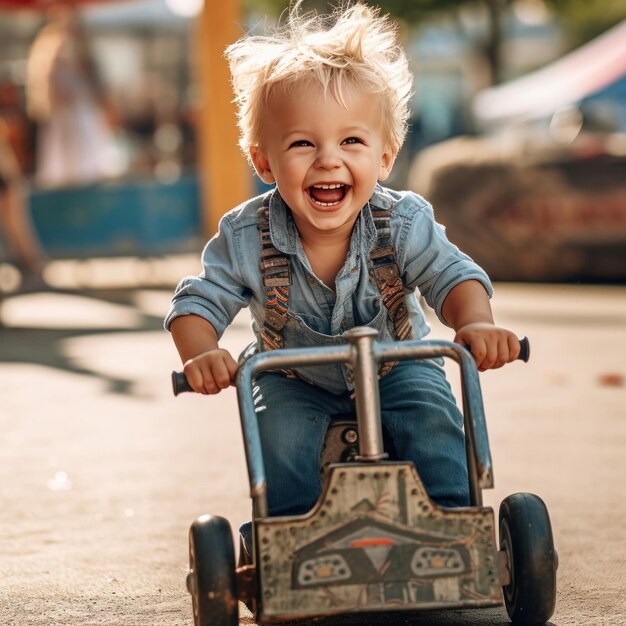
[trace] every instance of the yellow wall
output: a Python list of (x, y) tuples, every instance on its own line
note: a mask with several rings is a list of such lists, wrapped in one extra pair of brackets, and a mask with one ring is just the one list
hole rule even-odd
[(243, 11), (240, 0), (221, 0), (214, 2), (205, 0), (205, 8), (198, 20), (197, 30), (196, 61), (201, 101), (198, 123), (199, 169), (202, 192), (203, 225), (206, 236), (210, 236), (216, 232), (219, 220), (225, 212), (250, 196), (252, 177), (250, 169), (238, 146), (238, 131), (236, 125), (236, 115), (227, 62), (223, 55), (224, 49), (243, 35)]

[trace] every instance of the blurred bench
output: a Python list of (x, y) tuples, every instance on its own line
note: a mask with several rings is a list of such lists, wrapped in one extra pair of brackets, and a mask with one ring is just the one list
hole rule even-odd
[(205, 239), (201, 231), (201, 215), (198, 179), (193, 175), (188, 175), (171, 184), (165, 184), (146, 179), (129, 180), (101, 183), (86, 186), (47, 190), (32, 189), (30, 203), (33, 220), (42, 244), (48, 256), (53, 259), (123, 256), (152, 256), (199, 251)]

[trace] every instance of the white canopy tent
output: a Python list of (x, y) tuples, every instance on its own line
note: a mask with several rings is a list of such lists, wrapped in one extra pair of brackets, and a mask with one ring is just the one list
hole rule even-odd
[(559, 108), (577, 103), (606, 89), (618, 80), (626, 80), (626, 19), (595, 39), (543, 68), (514, 80), (479, 92), (473, 102), (473, 111), (477, 124), (484, 128), (550, 116)]

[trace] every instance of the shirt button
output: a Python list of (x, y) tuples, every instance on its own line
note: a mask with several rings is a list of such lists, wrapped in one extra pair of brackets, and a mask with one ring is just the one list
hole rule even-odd
[(316, 281), (316, 280), (313, 276), (309, 276), (308, 279), (308, 283), (311, 285), (315, 285)]

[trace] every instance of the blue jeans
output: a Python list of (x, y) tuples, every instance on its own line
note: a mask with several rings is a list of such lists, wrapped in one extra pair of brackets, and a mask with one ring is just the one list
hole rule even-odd
[[(442, 506), (467, 506), (470, 500), (462, 415), (457, 406), (443, 369), (431, 361), (405, 361), (398, 364), (380, 380), (380, 398), (382, 423), (392, 441), (399, 459), (413, 462), (431, 499)], [(255, 401), (267, 479), (269, 516), (304, 514), (311, 509), (321, 493), (320, 470), (320, 455), (326, 431), (333, 414), (354, 411), (354, 403), (348, 392), (336, 395), (296, 378), (288, 378), (278, 373), (264, 373), (256, 380)], [(248, 536), (249, 529), (241, 529)]]

